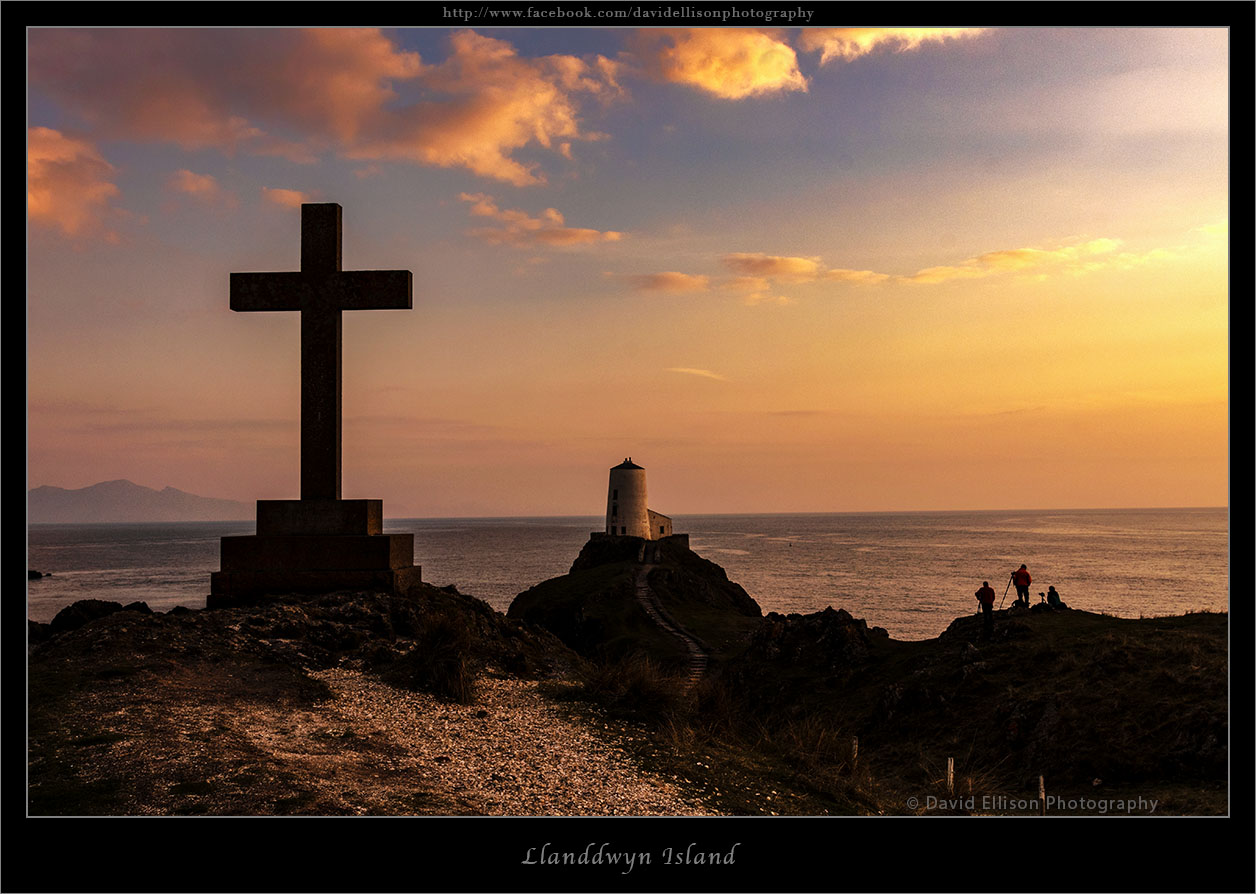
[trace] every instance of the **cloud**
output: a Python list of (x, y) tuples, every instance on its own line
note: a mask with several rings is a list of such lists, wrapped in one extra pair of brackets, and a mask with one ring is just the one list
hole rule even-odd
[(826, 269), (822, 275), (823, 279), (832, 281), (849, 282), (859, 284), (875, 284), (883, 282), (891, 278), (890, 275), (868, 270), (856, 270), (840, 268)]
[(821, 51), (821, 65), (836, 59), (850, 61), (870, 53), (882, 46), (888, 46), (899, 52), (918, 49), (924, 42), (938, 42), (983, 34), (988, 29), (980, 28), (818, 28), (802, 30), (799, 41), (800, 48), (808, 52)]
[(770, 294), (766, 292), (758, 292), (746, 296), (742, 302), (747, 306), (758, 306), (768, 304), (778, 305), (783, 306), (793, 304), (795, 300), (786, 296)]
[(198, 174), (186, 169), (181, 169), (171, 174), (167, 179), (167, 187), (172, 190), (204, 198), (211, 198), (220, 192), (216, 179), (211, 175)]
[(777, 279), (789, 282), (804, 282), (813, 280), (819, 275), (820, 263), (818, 258), (771, 256), (760, 253), (735, 253), (723, 256), (721, 260), (727, 267), (746, 276)]
[(44, 127), (36, 127), (28, 129), (27, 162), (28, 219), (34, 224), (56, 228), (69, 237), (101, 232), (108, 238), (116, 238), (114, 234), (104, 228), (103, 223), (109, 212), (108, 201), (119, 194), (119, 188), (111, 181), (115, 170), (88, 141), (67, 136), (59, 131)]
[(546, 208), (539, 217), (532, 217), (522, 210), (501, 210), (490, 196), (480, 193), (475, 194), (461, 193), (459, 199), (472, 203), (471, 215), (489, 218), (500, 222), (503, 226), (472, 229), (468, 234), (492, 244), (506, 244), (518, 246), (568, 246), (620, 240), (624, 234), (616, 231), (599, 231), (594, 229), (566, 227), (563, 215), (554, 208)]
[[(599, 56), (587, 61), (573, 56), (520, 57), (508, 42), (463, 30), (450, 36), (450, 56), (439, 64), (424, 64), (418, 53), (403, 51), (378, 28), (317, 28), (309, 29), (149, 29), (37, 30), (28, 35), (31, 85), (86, 121), (97, 133), (115, 139), (174, 142), (184, 148), (281, 156), (308, 163), (329, 150), (362, 161), (399, 160), (468, 170), (517, 185), (545, 182), (543, 173), (511, 156), (524, 146), (539, 145), (570, 157), (572, 141), (601, 139), (580, 124), (577, 98), (586, 94), (609, 100), (620, 93), (617, 63)], [(400, 85), (424, 90), (422, 101), (409, 101), (397, 89)]]
[(743, 303), (748, 306), (754, 306), (766, 304), (786, 305), (793, 303), (791, 298), (771, 294), (772, 284), (768, 278), (763, 276), (743, 275), (722, 279), (717, 286), (722, 290), (744, 292)]
[(797, 66), (796, 52), (788, 44), (767, 33), (753, 29), (733, 28), (650, 29), (638, 32), (633, 39), (634, 53), (645, 60), (646, 69), (654, 76), (664, 81), (692, 86), (722, 98), (735, 100), (784, 92), (807, 90), (807, 83)]
[(767, 278), (759, 276), (747, 276), (728, 277), (720, 282), (720, 289), (739, 291), (763, 291), (769, 289), (771, 284)]
[(223, 190), (216, 179), (212, 175), (195, 173), (186, 169), (181, 169), (168, 176), (165, 184), (168, 190), (190, 196), (209, 205), (223, 205), (229, 207), (236, 205), (234, 196)]
[[(1051, 249), (1028, 248), (994, 251), (964, 261), (958, 265), (926, 268), (902, 279), (907, 282), (922, 284), (935, 284), (957, 279), (977, 279), (1000, 273), (1045, 271), (1049, 269), (1062, 269), (1068, 272), (1087, 272), (1122, 258), (1130, 262), (1134, 256), (1126, 254), (1113, 255), (1122, 243), (1117, 239), (1101, 238)], [(1105, 255), (1112, 256), (1099, 265), (1091, 259)]]
[(298, 208), (305, 203), (312, 202), (313, 198), (309, 194), (296, 190), (262, 187), (262, 193), (264, 199), (272, 203), (285, 207)]
[(692, 275), (679, 272), (670, 271), (650, 274), (628, 274), (621, 277), (638, 291), (656, 291), (670, 293), (700, 292), (709, 290), (709, 277), (704, 275)]
[(533, 59), (521, 58), (508, 42), (463, 30), (451, 36), (451, 56), (440, 65), (426, 69), (421, 79), (424, 87), (446, 98), (412, 105), (389, 117), (371, 139), (359, 141), (348, 153), (353, 158), (401, 159), (445, 167), (464, 167), (480, 175), (522, 186), (547, 182), (535, 164), (524, 164), (511, 156), (514, 151), (534, 143), (571, 158), (571, 141), (602, 139), (603, 135), (586, 131), (580, 123), (577, 96), (585, 93), (608, 100), (622, 92), (616, 80), (618, 64), (598, 55), (591, 63), (574, 56), (555, 55)]
[(890, 279), (889, 274), (845, 269), (826, 269), (821, 259), (817, 257), (767, 255), (763, 253), (730, 253), (720, 257), (721, 264), (737, 274), (712, 281), (708, 275), (696, 275), (673, 271), (649, 274), (621, 275), (633, 288), (644, 291), (687, 292), (705, 291), (712, 287), (723, 291), (744, 293), (742, 300), (748, 306), (793, 304), (794, 298), (774, 293), (778, 283), (802, 284), (825, 280), (849, 282), (861, 285), (876, 284)]
[(721, 381), (729, 381), (725, 376), (706, 369), (688, 368), (666, 368), (666, 371), (708, 378)]

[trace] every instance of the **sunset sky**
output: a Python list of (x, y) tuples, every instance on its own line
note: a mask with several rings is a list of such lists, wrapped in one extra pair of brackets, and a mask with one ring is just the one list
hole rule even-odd
[(628, 456), (647, 469), (652, 508), (675, 516), (696, 513), (1226, 505), (1228, 498), (1228, 33), (1224, 28), (763, 28), (679, 29), (34, 29), (28, 33), (28, 484), (76, 488), (115, 478), (237, 500), (299, 496), (299, 321), (297, 313), (233, 313), (227, 304), (230, 272), (298, 270), (301, 201), (343, 205), (345, 269), (412, 269), (414, 310), (344, 313), (344, 497), (381, 498), (388, 517), (601, 514), (608, 469)]

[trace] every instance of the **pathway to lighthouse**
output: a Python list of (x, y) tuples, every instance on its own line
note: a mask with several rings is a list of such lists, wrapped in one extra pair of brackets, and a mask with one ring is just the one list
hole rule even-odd
[[(686, 676), (685, 691), (691, 690), (704, 675), (707, 667), (708, 657), (705, 648), (686, 630), (669, 615), (650, 586), (648, 578), (651, 571), (657, 566), (652, 560), (642, 565), (638, 573), (635, 584), (635, 597), (656, 625), (682, 641), (688, 653), (688, 663)], [(648, 544), (642, 550), (642, 560), (646, 560), (646, 553), (652, 545)]]

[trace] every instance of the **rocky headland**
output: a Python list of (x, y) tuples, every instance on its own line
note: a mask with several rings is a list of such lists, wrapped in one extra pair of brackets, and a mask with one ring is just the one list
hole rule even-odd
[(420, 585), (404, 596), (357, 593), (271, 598), (249, 606), (153, 613), (142, 603), (79, 601), (47, 624), (28, 623), (30, 815), (758, 815), (1024, 813), (1042, 778), (1060, 813), (1096, 813), (1095, 804), (1155, 800), (1154, 814), (1226, 814), (1228, 807), (1227, 615), (1209, 613), (1131, 620), (1073, 610), (1021, 609), (997, 612), (994, 639), (981, 642), (979, 616), (960, 617), (936, 639), (906, 643), (838, 608), (807, 615), (768, 614), (720, 568), (677, 542), (594, 537), (565, 575), (520, 593), (505, 615), (454, 589)]

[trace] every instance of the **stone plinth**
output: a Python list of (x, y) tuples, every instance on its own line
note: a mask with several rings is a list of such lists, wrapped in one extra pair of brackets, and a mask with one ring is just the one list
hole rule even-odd
[(221, 537), (221, 571), (211, 573), (211, 593), (206, 605), (212, 608), (245, 602), (262, 595), (294, 593), (313, 594), (345, 589), (402, 592), (421, 581), (421, 567), (413, 565), (414, 535), (410, 533), (382, 534), (382, 500), (311, 500), (257, 501), (257, 535)]
[(284, 534), (299, 535), (346, 534), (378, 535), (382, 533), (382, 500), (303, 499), (299, 500), (257, 500), (257, 532), (258, 536)]

